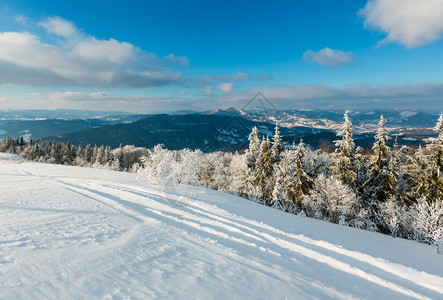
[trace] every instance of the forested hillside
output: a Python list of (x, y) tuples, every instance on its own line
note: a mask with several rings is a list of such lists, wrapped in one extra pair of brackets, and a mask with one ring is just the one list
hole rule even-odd
[(129, 146), (121, 146), (116, 149), (100, 146), (64, 144), (52, 141), (46, 142), (40, 140), (6, 139), (0, 146), (0, 151), (18, 154), (29, 159), (45, 162), (137, 172), (151, 183), (162, 184), (165, 180), (205, 187), (238, 195), (268, 206), (292, 213), (330, 221), (336, 223), (423, 242), (437, 244), (441, 242), (443, 231), (443, 121), (442, 114), (435, 127), (437, 138), (428, 138), (426, 147), (413, 148), (393, 146), (389, 148), (387, 141), (391, 138), (385, 128), (386, 120), (381, 116), (377, 133), (371, 152), (365, 153), (354, 144), (351, 119), (345, 114), (342, 130), (337, 134), (342, 138), (336, 141), (336, 153), (327, 153), (311, 149), (301, 141), (298, 145), (284, 145), (277, 126), (271, 140), (260, 133), (256, 126), (249, 136), (249, 148), (244, 154), (224, 152), (204, 153), (187, 149), (171, 151), (159, 145), (151, 149)]

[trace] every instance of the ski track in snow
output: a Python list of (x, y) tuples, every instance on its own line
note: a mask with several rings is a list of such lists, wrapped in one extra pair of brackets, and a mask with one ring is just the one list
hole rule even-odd
[(129, 298), (226, 299), (243, 298), (266, 299), (334, 298), (343, 299), (367, 298), (374, 299), (434, 299), (443, 298), (443, 255), (437, 255), (434, 247), (283, 213), (234, 196), (200, 188), (198, 199), (188, 205), (180, 206), (171, 204), (182, 196), (160, 186), (152, 186), (136, 179), (136, 175), (100, 170), (40, 164), (16, 160), (8, 160), (0, 158), (0, 298)]

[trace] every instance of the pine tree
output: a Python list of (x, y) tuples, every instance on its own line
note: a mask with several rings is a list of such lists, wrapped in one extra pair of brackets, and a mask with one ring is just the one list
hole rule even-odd
[(95, 158), (95, 163), (99, 164), (103, 164), (104, 162), (104, 154), (105, 150), (103, 145), (102, 145), (97, 149), (96, 160)]
[(294, 196), (294, 203), (300, 206), (303, 202), (304, 196), (309, 194), (313, 186), (313, 182), (311, 178), (307, 175), (303, 169), (301, 160), (304, 155), (305, 146), (302, 140), (301, 140), (298, 146), (295, 151), (294, 155), (295, 161), (295, 171), (293, 177), (294, 182), (291, 188), (293, 192)]
[(90, 162), (92, 158), (92, 152), (90, 144), (88, 144), (85, 149), (84, 154), (84, 158), (85, 162)]
[(440, 116), (434, 130), (439, 135), (435, 138), (429, 138), (425, 141), (428, 143), (427, 147), (428, 155), (423, 160), (422, 169), (417, 181), (416, 192), (416, 197), (424, 197), (430, 201), (438, 200), (443, 201), (443, 114), (440, 114)]
[(284, 149), (284, 145), (280, 133), (278, 125), (278, 123), (275, 127), (275, 133), (273, 139), (271, 151), (272, 153), (272, 161), (273, 163), (278, 162), (281, 160), (281, 153)]
[(84, 146), (82, 141), (79, 146), (76, 154), (76, 158), (79, 160), (84, 158)]
[(274, 188), (272, 194), (272, 199), (270, 203), (270, 206), (276, 209), (280, 210), (285, 211), (286, 209), (285, 201), (283, 200), (284, 194), (281, 186), (279, 181), (278, 179), (275, 183)]
[(249, 148), (246, 154), (246, 162), (248, 166), (251, 170), (255, 169), (257, 159), (260, 152), (260, 148), (261, 144), (260, 139), (258, 135), (258, 130), (256, 126), (252, 127), (252, 131), (249, 136)]
[(120, 144), (119, 149), (118, 155), (117, 157), (119, 166), (119, 170), (122, 171), (125, 169), (124, 166), (124, 152), (122, 144)]
[(260, 146), (260, 153), (259, 153), (256, 167), (257, 177), (257, 185), (260, 189), (262, 198), (265, 200), (266, 205), (269, 205), (269, 201), (272, 195), (272, 187), (273, 189), (272, 180), (272, 158), (271, 147), (270, 143), (269, 138), (263, 139)]
[(355, 145), (353, 138), (352, 128), (352, 124), (347, 112), (345, 112), (344, 117), (344, 122), (342, 126), (342, 130), (336, 135), (343, 137), (341, 138), (343, 139), (335, 141), (335, 145), (339, 148), (335, 151), (339, 153), (338, 160), (336, 164), (333, 168), (332, 173), (344, 183), (346, 184), (350, 184), (354, 182), (357, 176), (356, 172), (355, 159), (354, 151)]
[(365, 193), (363, 196), (364, 204), (369, 210), (370, 219), (377, 224), (379, 230), (385, 233), (387, 229), (382, 227), (384, 223), (378, 215), (380, 203), (387, 201), (391, 197), (397, 195), (396, 186), (398, 181), (396, 175), (391, 168), (391, 150), (387, 144), (389, 138), (388, 133), (385, 127), (386, 120), (381, 115), (379, 124), (379, 128), (375, 137), (375, 142), (372, 148), (374, 152), (370, 161), (368, 179), (364, 185)]

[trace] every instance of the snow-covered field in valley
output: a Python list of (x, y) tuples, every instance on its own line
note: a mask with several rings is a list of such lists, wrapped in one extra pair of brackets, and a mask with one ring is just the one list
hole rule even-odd
[(181, 299), (257, 299), (350, 298), (395, 299), (422, 298), (443, 299), (443, 255), (437, 254), (434, 247), (414, 242), (288, 214), (224, 193), (199, 188), (197, 199), (185, 207), (174, 203), (180, 196), (174, 189), (148, 185), (133, 174), (101, 170), (25, 162), (0, 153), (0, 298), (54, 299), (129, 298), (143, 299), (158, 298)]

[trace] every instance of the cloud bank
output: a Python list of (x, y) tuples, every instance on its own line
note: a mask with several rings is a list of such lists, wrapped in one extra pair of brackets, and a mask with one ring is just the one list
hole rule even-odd
[(386, 33), (388, 35), (378, 44), (397, 42), (402, 44), (409, 48), (421, 46), (425, 44), (439, 39), (443, 31), (443, 1), (439, 0), (370, 0), (363, 9), (360, 10), (358, 14), (364, 19), (364, 23), (367, 28), (378, 30)]
[(100, 110), (105, 105), (127, 111), (138, 112), (145, 110), (161, 112), (174, 111), (181, 109), (193, 109), (199, 111), (216, 108), (231, 106), (242, 107), (247, 103), (260, 91), (279, 109), (310, 109), (353, 110), (398, 109), (440, 112), (443, 108), (443, 83), (422, 83), (416, 84), (381, 86), (371, 86), (360, 84), (336, 87), (321, 85), (283, 85), (241, 90), (227, 94), (215, 94), (210, 87), (204, 88), (199, 96), (179, 97), (158, 97), (121, 95), (105, 92), (84, 92), (74, 91), (50, 93), (46, 96), (39, 94), (40, 99), (47, 99), (56, 107), (64, 107)]
[[(266, 87), (249, 90), (245, 90), (227, 95), (220, 95), (220, 99), (227, 101), (231, 101), (235, 106), (235, 103), (244, 103), (251, 99), (259, 90), (272, 102), (277, 106), (283, 109), (294, 108), (319, 109), (399, 109), (431, 110), (438, 111), (443, 110), (443, 83), (422, 83), (420, 84), (410, 84), (385, 86), (381, 85), (377, 86), (371, 86), (363, 84), (351, 85), (340, 87), (336, 87), (321, 85), (285, 85)], [(420, 106), (416, 105), (420, 102)]]

